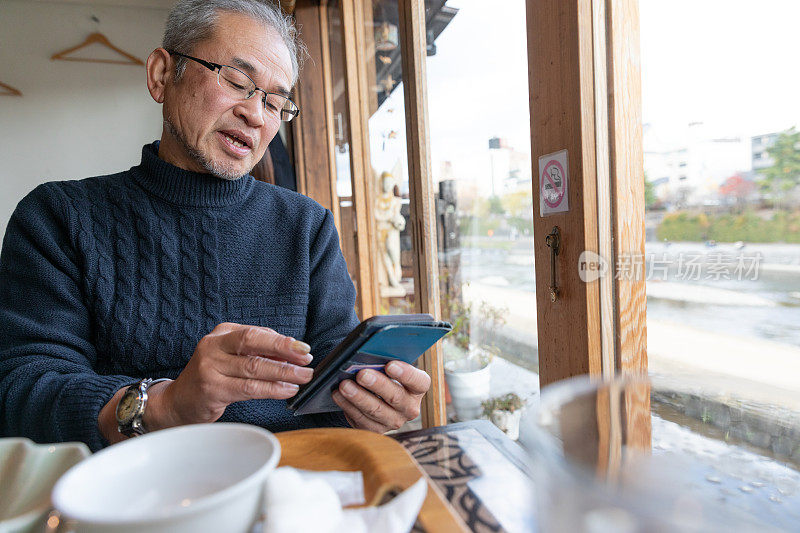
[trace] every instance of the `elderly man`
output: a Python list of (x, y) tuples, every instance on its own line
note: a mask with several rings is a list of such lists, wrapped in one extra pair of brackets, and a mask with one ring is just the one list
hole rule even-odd
[(289, 94), (298, 74), (297, 43), (292, 23), (271, 3), (249, 0), (181, 0), (169, 15), (163, 45), (149, 56), (146, 67), (148, 92), (163, 106), (164, 127), (160, 141), (143, 147), (141, 163), (125, 172), (82, 180), (48, 183), (38, 187), (20, 202), (7, 227), (0, 265), (0, 436), (26, 436), (40, 442), (83, 440), (94, 450), (132, 435), (178, 425), (222, 420), (253, 423), (275, 431), (322, 425), (346, 425), (383, 432), (415, 417), (431, 379), (425, 373), (399, 361), (386, 366), (388, 376), (367, 369), (332, 393), (343, 413), (293, 417), (284, 403), (312, 378), (312, 367), (358, 323), (354, 310), (355, 292), (340, 251), (331, 213), (304, 196), (254, 180), (248, 173), (261, 158), (282, 122), (299, 113)]

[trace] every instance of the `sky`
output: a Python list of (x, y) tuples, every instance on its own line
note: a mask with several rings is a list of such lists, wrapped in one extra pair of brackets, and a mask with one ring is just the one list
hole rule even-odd
[(751, 136), (783, 130), (800, 125), (800, 58), (798, 54), (798, 31), (800, 27), (800, 0), (640, 0), (643, 121), (663, 131), (678, 130), (690, 122), (703, 122), (719, 136)]
[[(751, 136), (800, 126), (800, 75), (797, 34), (800, 29), (800, 0), (640, 0), (643, 121), (665, 138), (675, 137), (677, 143), (689, 122), (703, 122), (708, 132), (719, 137)], [(457, 15), (436, 41), (437, 53), (427, 63), (432, 169), (435, 179), (439, 179), (442, 161), (453, 161), (456, 177), (484, 181), (489, 169), (488, 138), (495, 136), (504, 137), (516, 150), (530, 153), (527, 50), (524, 0), (449, 0), (446, 5), (459, 8)], [(402, 121), (402, 88), (398, 88), (371, 122), (371, 131), (398, 130), (397, 140), (373, 146), (373, 153), (386, 168), (405, 156), (405, 133)]]
[(526, 29), (525, 24), (525, 3), (521, 0), (495, 0), (488, 2), (477, 0), (449, 0), (446, 5), (458, 8), (459, 12), (437, 40), (437, 54), (428, 58), (428, 106), (430, 119), (432, 168), (435, 178), (440, 170), (442, 161), (452, 160), (456, 175), (485, 176), (491, 172), (488, 145), (489, 138), (496, 136), (505, 138), (517, 150), (530, 152), (530, 136)]
[[(448, 0), (447, 5), (461, 9), (436, 41), (437, 54), (427, 60), (429, 121), (433, 177), (438, 180), (442, 161), (453, 161), (456, 177), (479, 180), (491, 172), (489, 164), (488, 139), (494, 136), (503, 136), (521, 150), (530, 152), (525, 21), (524, 1), (516, 0)], [(394, 166), (394, 161), (405, 158), (405, 134), (402, 87), (400, 85), (370, 121), (373, 142), (371, 148), (373, 163), (379, 172)], [(397, 139), (384, 143), (375, 139), (375, 132), (398, 131)]]

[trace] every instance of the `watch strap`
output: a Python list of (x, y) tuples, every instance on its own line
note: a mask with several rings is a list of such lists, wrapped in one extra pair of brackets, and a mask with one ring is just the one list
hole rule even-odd
[(124, 424), (117, 420), (119, 432), (127, 437), (132, 437), (148, 433), (143, 423), (143, 417), (146, 409), (148, 398), (148, 389), (154, 384), (165, 381), (172, 381), (168, 378), (160, 378), (156, 379), (146, 378), (137, 383), (129, 386), (124, 394), (128, 394), (132, 389), (136, 389), (138, 393), (140, 402), (138, 410), (131, 419)]

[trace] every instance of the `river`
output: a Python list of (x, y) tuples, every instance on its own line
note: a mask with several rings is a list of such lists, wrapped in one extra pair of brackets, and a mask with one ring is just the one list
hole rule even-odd
[[(711, 246), (700, 243), (673, 243), (647, 242), (644, 261), (645, 271), (652, 265), (648, 285), (648, 318), (686, 324), (709, 332), (735, 334), (800, 346), (800, 245), (780, 244), (748, 244), (738, 246), (723, 243)], [(533, 262), (533, 240), (529, 238), (508, 241), (486, 238), (473, 238), (461, 251), (461, 279), (535, 293)], [(704, 265), (700, 271), (693, 272), (685, 267), (693, 260)]]

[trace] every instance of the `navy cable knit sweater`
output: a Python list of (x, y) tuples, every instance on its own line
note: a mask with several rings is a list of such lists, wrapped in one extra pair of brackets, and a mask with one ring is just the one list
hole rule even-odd
[[(158, 143), (144, 146), (141, 164), (123, 173), (74, 181), (52, 182), (37, 187), (19, 203), (8, 224), (0, 258), (0, 436), (26, 436), (38, 442), (83, 441), (96, 450), (108, 444), (98, 430), (98, 412), (119, 389), (146, 377), (176, 377), (191, 357), (198, 340), (223, 321), (268, 327), (311, 344), (316, 363), (358, 323), (354, 310), (355, 291), (341, 253), (331, 213), (305, 196), (246, 177), (231, 181), (179, 169), (157, 158)], [(345, 425), (342, 414), (294, 417), (280, 400), (253, 400), (230, 405), (220, 420), (251, 423), (276, 431), (323, 425)]]

